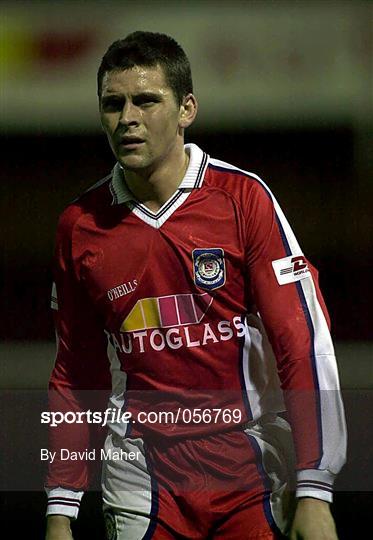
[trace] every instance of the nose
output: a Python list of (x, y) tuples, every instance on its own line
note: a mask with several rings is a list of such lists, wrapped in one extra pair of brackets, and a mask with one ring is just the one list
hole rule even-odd
[(122, 110), (119, 122), (123, 125), (126, 126), (134, 125), (138, 125), (139, 121), (139, 114), (138, 107), (129, 101), (126, 101), (122, 109)]

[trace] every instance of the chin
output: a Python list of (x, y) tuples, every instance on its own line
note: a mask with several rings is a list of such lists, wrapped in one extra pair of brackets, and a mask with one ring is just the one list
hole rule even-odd
[(143, 159), (142, 159), (138, 156), (118, 156), (118, 161), (120, 164), (124, 169), (133, 170), (138, 170), (146, 168), (147, 166)]

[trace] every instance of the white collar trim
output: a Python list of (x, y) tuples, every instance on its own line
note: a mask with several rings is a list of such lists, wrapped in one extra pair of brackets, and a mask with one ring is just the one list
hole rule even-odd
[[(187, 170), (183, 179), (178, 188), (178, 191), (186, 189), (198, 189), (202, 186), (206, 169), (209, 161), (209, 156), (196, 145), (192, 143), (188, 143), (184, 147), (190, 158)], [(109, 185), (110, 190), (113, 197), (112, 204), (113, 205), (125, 203), (132, 201), (138, 204), (140, 204), (136, 199), (127, 186), (125, 181), (123, 169), (118, 162), (113, 168), (112, 179)], [(171, 198), (173, 198), (175, 194), (173, 194)]]

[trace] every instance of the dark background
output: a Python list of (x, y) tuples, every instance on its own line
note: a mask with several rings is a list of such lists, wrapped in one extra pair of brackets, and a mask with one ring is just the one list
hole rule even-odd
[[(332, 331), (337, 343), (361, 344), (371, 340), (372, 317), (370, 312), (372, 255), (371, 246), (372, 217), (370, 211), (372, 188), (367, 176), (369, 165), (361, 154), (359, 137), (352, 126), (319, 125), (314, 128), (291, 130), (210, 132), (192, 128), (186, 140), (196, 142), (213, 157), (225, 160), (261, 176), (274, 192), (291, 224), (304, 251), (320, 272), (320, 281), (332, 319)], [(2, 256), (2, 307), (0, 331), (6, 346), (11, 349), (15, 343), (34, 343), (54, 340), (54, 335), (49, 306), (51, 282), (51, 261), (57, 217), (65, 206), (85, 189), (107, 174), (115, 162), (103, 135), (56, 136), (40, 134), (2, 137), (1, 227), (3, 245)], [(12, 482), (12, 477), (19, 477), (20, 469), (27, 486), (28, 475), (36, 485), (43, 484), (43, 466), (33, 460), (46, 433), (34, 434), (34, 423), (28, 423), (26, 418), (41, 411), (45, 405), (45, 395), (43, 391), (33, 397), (31, 411), (27, 399), (20, 399), (17, 392), (4, 392), (2, 396), (5, 424), (12, 427), (1, 434), (0, 440), (7, 450), (0, 471), (5, 478), (6, 491), (2, 493), (2, 525), (17, 536), (24, 535), (31, 539), (43, 538), (44, 525), (45, 495), (39, 490), (22, 492), (22, 483)], [(334, 511), (341, 539), (367, 538), (369, 529), (369, 513), (373, 502), (369, 480), (370, 456), (373, 442), (367, 417), (373, 405), (372, 382), (363, 378), (362, 388), (350, 388), (349, 380), (342, 380), (349, 432), (349, 461), (337, 481)], [(102, 519), (99, 510), (99, 493), (86, 494), (79, 520), (75, 525), (75, 538), (103, 539)], [(353, 352), (347, 362), (359, 362)], [(357, 532), (359, 525), (366, 527), (366, 532)]]
[[(372, 317), (368, 300), (372, 294), (372, 280), (370, 276), (372, 265), (372, 184), (365, 171), (365, 161), (359, 169), (356, 135), (350, 126), (326, 126), (312, 129), (284, 131), (277, 130), (267, 131), (202, 132), (195, 129), (188, 134), (188, 139), (198, 144), (213, 157), (227, 161), (258, 175), (267, 183), (279, 201), (306, 255), (320, 271), (321, 286), (332, 316), (333, 334), (337, 340), (372, 340)], [(51, 286), (50, 261), (52, 256), (55, 229), (58, 216), (65, 206), (85, 189), (110, 172), (114, 161), (104, 135), (56, 136), (37, 135), (5, 137), (1, 138), (2, 155), (0, 163), (2, 173), (0, 219), (3, 243), (3, 310), (0, 322), (1, 337), (8, 340), (19, 339), (45, 340), (53, 337), (48, 306)]]

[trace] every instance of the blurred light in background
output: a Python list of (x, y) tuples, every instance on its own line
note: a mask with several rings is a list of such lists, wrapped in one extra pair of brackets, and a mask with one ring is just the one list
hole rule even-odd
[(372, 120), (371, 93), (372, 51), (369, 2), (333, 2), (307, 1), (303, 2), (175, 1), (136, 1), (74, 2), (62, 1), (2, 2), (1, 38), (2, 106), (1, 127), (9, 131), (66, 130), (71, 132), (89, 128), (95, 131), (99, 129), (96, 111), (95, 90), (97, 65), (106, 48), (112, 41), (137, 29), (143, 29), (169, 33), (183, 45), (191, 60), (197, 94), (201, 104), (199, 120), (203, 126), (233, 126), (246, 120), (250, 125), (270, 127), (308, 124), (327, 119), (339, 123)]

